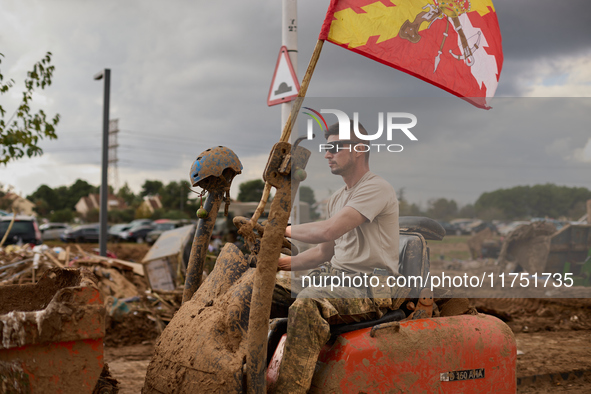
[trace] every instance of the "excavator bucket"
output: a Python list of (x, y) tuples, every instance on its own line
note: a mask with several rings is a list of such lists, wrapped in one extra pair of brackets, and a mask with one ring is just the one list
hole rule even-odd
[[(0, 392), (31, 393), (93, 393), (103, 369), (103, 347), (105, 311), (101, 294), (92, 279), (91, 271), (76, 269), (51, 269), (36, 284), (22, 285), (13, 285), (0, 287)], [(111, 391), (100, 391), (106, 393)]]

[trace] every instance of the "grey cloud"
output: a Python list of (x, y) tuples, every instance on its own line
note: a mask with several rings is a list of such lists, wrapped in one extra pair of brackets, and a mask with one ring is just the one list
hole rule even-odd
[[(2, 64), (14, 66), (23, 56), (34, 60), (48, 50), (53, 51), (56, 70), (54, 84), (44, 94), (52, 99), (46, 112), (62, 114), (58, 142), (42, 142), (47, 152), (55, 152), (65, 166), (99, 162), (102, 106), (102, 85), (91, 77), (106, 66), (112, 69), (111, 118), (120, 118), (120, 166), (141, 169), (174, 169), (210, 146), (228, 145), (242, 158), (268, 153), (280, 134), (280, 107), (267, 108), (266, 100), (281, 40), (280, 28), (281, 6), (279, 1), (268, 0), (253, 2), (171, 2), (141, 1), (101, 3), (62, 1), (32, 5), (15, 1), (2, 3), (3, 17), (32, 21), (19, 27), (17, 23), (0, 23), (0, 44), (6, 57)], [(497, 95), (520, 96), (533, 66), (546, 59), (581, 53), (589, 48), (589, 15), (586, 2), (573, 0), (554, 4), (547, 0), (497, 1), (495, 3), (503, 35), (506, 60)], [(308, 91), (308, 97), (439, 97), (459, 102), (463, 117), (481, 116), (480, 111), (432, 85), (331, 44), (326, 43)], [(298, 6), (299, 57), (298, 72), (301, 79), (311, 56), (329, 1), (300, 0)], [(438, 138), (455, 138), (458, 142), (449, 157), (463, 157), (461, 165), (466, 166), (472, 161), (482, 163), (485, 146), (465, 129), (443, 132), (432, 136), (433, 145), (443, 143)], [(460, 190), (448, 181), (445, 188), (432, 176), (438, 172), (436, 163), (425, 167), (411, 165), (416, 177), (405, 182), (427, 190), (420, 196), (440, 195), (437, 190)], [(525, 135), (504, 150), (517, 156), (534, 156), (540, 149)], [(491, 158), (489, 171), (499, 177), (502, 172)], [(434, 155), (426, 146), (416, 150), (415, 155)], [(505, 116), (495, 107), (489, 116)], [(505, 135), (492, 129), (488, 137)], [(463, 199), (467, 201), (473, 194), (464, 192)], [(18, 31), (7, 30), (8, 26), (18, 26)], [(446, 127), (452, 129), (456, 126), (450, 121)], [(431, 182), (427, 188), (421, 179)], [(178, 178), (186, 177), (183, 169)]]

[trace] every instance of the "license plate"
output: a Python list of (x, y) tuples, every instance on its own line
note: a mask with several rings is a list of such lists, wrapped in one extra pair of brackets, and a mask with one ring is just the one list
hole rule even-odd
[(461, 381), (466, 380), (481, 379), (485, 378), (485, 371), (484, 367), (479, 369), (474, 369), (457, 371), (445, 372), (440, 374), (440, 381)]

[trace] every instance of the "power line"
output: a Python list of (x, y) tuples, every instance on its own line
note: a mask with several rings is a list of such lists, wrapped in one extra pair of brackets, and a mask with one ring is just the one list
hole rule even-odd
[[(165, 136), (166, 133), (156, 134), (130, 130), (121, 130), (122, 134), (126, 134), (141, 135), (142, 138), (157, 139), (173, 142), (179, 142), (183, 143), (192, 142), (202, 145), (210, 144), (215, 145), (219, 145), (219, 140), (200, 138), (196, 139), (184, 137), (180, 138)], [(244, 144), (242, 141), (240, 144), (241, 147), (259, 147), (262, 146), (258, 143), (248, 144)], [(272, 147), (272, 143), (269, 144), (269, 149)]]

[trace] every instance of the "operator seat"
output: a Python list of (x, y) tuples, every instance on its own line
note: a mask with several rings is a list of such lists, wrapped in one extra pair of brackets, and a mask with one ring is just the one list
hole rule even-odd
[[(410, 216), (406, 217), (400, 217), (399, 222), (400, 233), (399, 238), (399, 273), (407, 279), (407, 287), (412, 288), (407, 298), (418, 298), (421, 289), (430, 286), (430, 279), (428, 275), (430, 269), (429, 254), (429, 250), (425, 240), (442, 240), (445, 235), (445, 231), (439, 223), (432, 219), (424, 217), (417, 217)], [(347, 324), (331, 325), (331, 334), (338, 335), (348, 332), (364, 328), (372, 327), (376, 325), (404, 319), (407, 315), (400, 309), (388, 312), (378, 319)], [(418, 280), (419, 276), (422, 280)]]
[[(429, 250), (425, 240), (442, 240), (446, 234), (444, 228), (435, 220), (425, 217), (404, 216), (399, 218), (400, 233), (399, 238), (399, 273), (406, 278), (421, 277), (423, 281), (411, 280), (406, 283), (412, 288), (408, 298), (417, 298), (422, 288), (430, 286), (428, 274), (430, 269)], [(402, 309), (389, 311), (378, 319), (346, 324), (331, 325), (331, 334), (334, 336), (357, 330), (404, 319), (406, 315)], [(287, 331), (287, 318), (274, 319), (270, 326), (268, 338), (268, 359), (269, 361), (281, 337)]]

